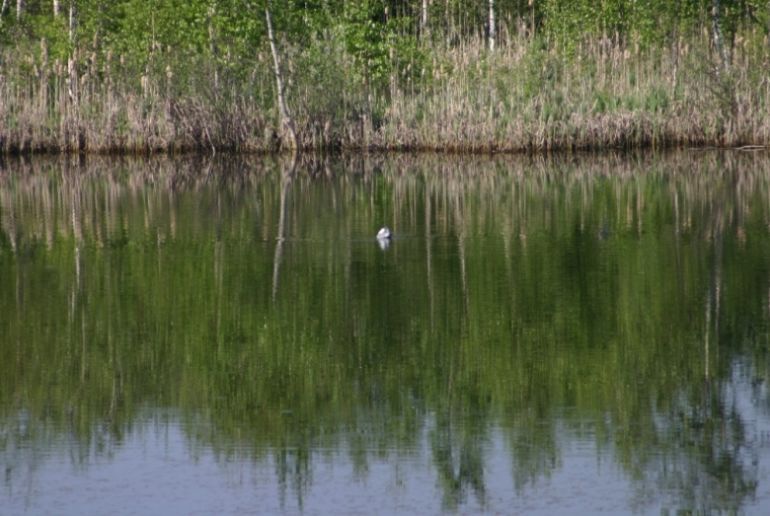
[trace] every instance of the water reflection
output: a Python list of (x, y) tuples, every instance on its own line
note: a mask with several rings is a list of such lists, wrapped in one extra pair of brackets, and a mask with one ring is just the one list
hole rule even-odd
[[(42, 160), (5, 162), (0, 175), (0, 353), (0, 447), (8, 499), (19, 503), (19, 483), (40, 483), (58, 454), (66, 454), (73, 468), (89, 471), (105, 460), (121, 465), (131, 458), (132, 443), (146, 442), (148, 412), (154, 428), (172, 429), (186, 443), (180, 459), (193, 468), (201, 449), (224, 469), (234, 462), (269, 468), (283, 508), (307, 509), (318, 503), (316, 485), (334, 487), (321, 474), (331, 463), (349, 465), (358, 480), (374, 479), (386, 463), (430, 493), (437, 509), (508, 510), (506, 504), (538, 495), (550, 481), (557, 492), (576, 483), (575, 464), (587, 456), (618, 471), (589, 472), (597, 480), (585, 496), (603, 500), (602, 483), (623, 479), (622, 509), (736, 510), (768, 507), (762, 472), (767, 470), (768, 395), (768, 313), (770, 309), (770, 177), (763, 154), (683, 154), (664, 156), (617, 156), (540, 159), (401, 158), (363, 157), (289, 161), (249, 158), (230, 160)], [(385, 252), (372, 244), (372, 236), (385, 220), (399, 237)], [(369, 494), (370, 506), (385, 506), (392, 489)], [(420, 465), (427, 465), (432, 476), (419, 477)]]

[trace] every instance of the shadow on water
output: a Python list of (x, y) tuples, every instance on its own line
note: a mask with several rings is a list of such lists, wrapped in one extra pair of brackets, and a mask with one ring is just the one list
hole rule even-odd
[[(358, 156), (292, 161), (247, 158), (207, 160), (47, 160), (3, 162), (0, 172), (0, 412), (0, 449), (8, 494), (24, 474), (44, 468), (48, 450), (67, 450), (74, 468), (89, 468), (95, 457), (110, 457), (145, 428), (149, 412), (156, 426), (178, 425), (190, 447), (210, 450), (223, 465), (235, 460), (273, 465), (283, 501), (288, 495), (299, 508), (316, 480), (313, 473), (331, 455), (351, 465), (357, 478), (366, 478), (376, 461), (408, 465), (427, 453), (444, 510), (486, 506), (503, 495), (489, 487), (488, 469), (499, 440), (509, 467), (511, 496), (522, 496), (567, 467), (577, 445), (589, 445), (597, 461), (613, 463), (630, 484), (626, 501), (631, 509), (739, 510), (756, 503), (768, 418), (768, 311), (770, 307), (770, 161), (758, 154), (684, 154), (520, 159)], [(386, 223), (398, 236), (384, 253), (373, 234)]]

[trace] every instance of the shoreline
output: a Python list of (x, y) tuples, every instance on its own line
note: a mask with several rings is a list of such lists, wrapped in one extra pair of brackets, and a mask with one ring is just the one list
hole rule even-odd
[(341, 146), (309, 147), (294, 149), (259, 149), (213, 148), (204, 146), (167, 149), (163, 148), (149, 149), (142, 148), (138, 149), (122, 148), (78, 150), (79, 149), (45, 148), (5, 149), (0, 152), (0, 158), (35, 157), (70, 157), (74, 156), (115, 157), (181, 157), (198, 156), (202, 157), (229, 156), (260, 156), (277, 157), (295, 154), (299, 156), (356, 154), (365, 155), (402, 155), (519, 156), (531, 157), (557, 155), (630, 153), (641, 152), (703, 152), (707, 151), (730, 152), (753, 152), (770, 151), (770, 144), (760, 144), (718, 145), (706, 143), (699, 145), (684, 144), (676, 143), (653, 144), (630, 146), (582, 146), (538, 148), (489, 148), (489, 146), (453, 146), (449, 147), (413, 146)]

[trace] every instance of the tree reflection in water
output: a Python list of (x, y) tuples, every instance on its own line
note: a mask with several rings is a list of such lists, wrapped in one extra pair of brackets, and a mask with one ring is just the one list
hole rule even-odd
[[(277, 482), (302, 508), (319, 460), (346, 449), (357, 476), (367, 477), (370, 460), (407, 461), (427, 450), (447, 511), (485, 503), (501, 494), (490, 491), (487, 470), (495, 431), (504, 435), (512, 467), (511, 491), (522, 494), (563, 467), (572, 443), (593, 442), (598, 459), (616, 462), (637, 490), (630, 507), (738, 511), (754, 501), (760, 479), (758, 425), (767, 419), (770, 182), (764, 157), (736, 154), (544, 158), (344, 158), (290, 164), (261, 158), (122, 161), (40, 159), (4, 162), (0, 178), (0, 347), (0, 436), (8, 486), (24, 471), (37, 471), (47, 448), (70, 448), (73, 463), (86, 469), (94, 456), (109, 455), (140, 428), (140, 412), (174, 410), (190, 443), (212, 449), (224, 463), (235, 459), (274, 464)], [(385, 220), (400, 236), (383, 254), (370, 237)]]

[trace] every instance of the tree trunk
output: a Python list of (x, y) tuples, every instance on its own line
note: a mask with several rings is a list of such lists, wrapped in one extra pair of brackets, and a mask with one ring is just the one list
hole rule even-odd
[(420, 21), (420, 37), (425, 38), (427, 34), (428, 20), (428, 10), (429, 0), (422, 0), (421, 6)]
[(4, 15), (8, 8), (8, 6), (9, 0), (3, 0), (2, 4), (0, 7), (0, 17), (1, 19)]
[(495, 51), (496, 35), (496, 26), (495, 17), (494, 0), (488, 0), (488, 35), (489, 51)]
[(712, 0), (712, 29), (714, 45), (717, 52), (721, 67), (727, 72), (728, 62), (725, 51), (721, 28), (721, 21), (720, 19), (721, 15), (720, 0)]
[(53, 15), (54, 17), (58, 17), (60, 13), (60, 0), (53, 0)]
[(536, 28), (535, 25), (535, 9), (534, 0), (529, 0), (528, 6), (531, 8), (530, 35), (534, 37)]
[(266, 2), (265, 12), (268, 34), (268, 38), (273, 59), (274, 67), (274, 73), (276, 81), (278, 106), (281, 120), (282, 143), (286, 145), (291, 149), (296, 150), (297, 146), (297, 140), (293, 122), (290, 116), (285, 100), (283, 82), (280, 66), (280, 62), (273, 32), (270, 11)]
[(278, 228), (273, 266), (272, 297), (273, 302), (276, 301), (279, 284), (280, 274), (280, 268), (282, 263), (284, 242), (286, 233), (287, 199), (296, 167), (296, 154), (292, 154), (289, 165), (287, 166), (282, 165), (282, 177), (280, 197), (280, 208)]
[(69, 41), (72, 46), (72, 51), (69, 56), (67, 62), (67, 77), (66, 81), (70, 103), (70, 111), (67, 122), (70, 141), (66, 144), (72, 149), (82, 149), (83, 142), (79, 122), (79, 88), (77, 68), (77, 55), (78, 51), (77, 46), (72, 45), (75, 39), (76, 21), (76, 11), (75, 0), (71, 0), (69, 8)]
[(76, 18), (77, 12), (75, 0), (71, 0), (69, 8), (69, 29), (68, 36), (70, 45), (74, 42), (74, 39), (76, 27)]
[(215, 3), (209, 6), (207, 16), (207, 20), (209, 43), (209, 49), (214, 66), (213, 76), (214, 96), (218, 101), (219, 87), (219, 79), (218, 68), (216, 64), (216, 59), (217, 49), (215, 39), (215, 32), (213, 22), (216, 12), (216, 5)]
[(17, 0), (16, 3), (16, 17), (17, 21), (19, 20), (24, 7), (24, 3), (23, 0)]

